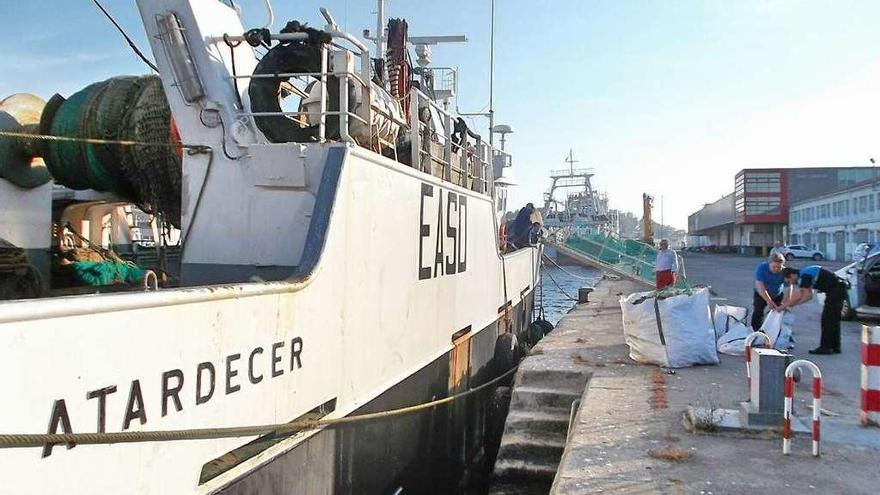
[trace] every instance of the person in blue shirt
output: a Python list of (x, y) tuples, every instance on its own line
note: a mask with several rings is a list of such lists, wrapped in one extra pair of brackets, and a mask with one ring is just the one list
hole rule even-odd
[(772, 311), (776, 309), (783, 303), (784, 297), (782, 271), (784, 267), (785, 259), (781, 253), (774, 253), (769, 256), (768, 260), (757, 265), (754, 276), (753, 310), (751, 324), (754, 331), (760, 330), (764, 317), (765, 310), (769, 307)]
[(840, 322), (843, 305), (847, 292), (847, 284), (834, 273), (817, 265), (812, 265), (800, 269), (784, 268), (782, 274), (787, 284), (793, 287), (797, 287), (797, 294), (792, 296), (790, 300), (780, 306), (780, 311), (810, 301), (814, 289), (826, 295), (821, 318), (821, 334), (819, 347), (808, 352), (812, 354), (839, 354), (841, 350)]

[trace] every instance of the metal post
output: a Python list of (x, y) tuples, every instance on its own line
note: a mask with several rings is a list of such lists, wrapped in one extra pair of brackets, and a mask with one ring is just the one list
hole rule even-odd
[(490, 43), (490, 76), (489, 99), (489, 143), (491, 147), (494, 143), (494, 61), (494, 51), (495, 29), (495, 0), (491, 0)]
[(383, 59), (385, 58), (384, 42), (385, 16), (385, 0), (377, 0), (377, 15), (376, 46), (376, 58)]
[(349, 133), (349, 97), (348, 90), (349, 78), (348, 74), (341, 74), (339, 77), (339, 126), (340, 136), (343, 141), (350, 142), (354, 142)]
[[(444, 112), (444, 124), (445, 130), (444, 134), (445, 142), (444, 152), (445, 160), (445, 171), (444, 169), (445, 180), (452, 181), (452, 144), (451, 135), (452, 122), (450, 114)], [(461, 143), (462, 147), (465, 143)]]
[(412, 88), (410, 95), (410, 110), (409, 114), (410, 122), (410, 135), (412, 167), (418, 170), (422, 170), (420, 152), (420, 123), (418, 113), (419, 104), (418, 89)]
[(874, 425), (880, 426), (880, 326), (870, 327), (866, 325), (862, 327), (861, 360), (861, 381), (860, 422), (863, 426)]
[(784, 397), (783, 440), (783, 454), (788, 455), (791, 449), (791, 417), (793, 402), (793, 397), (794, 383), (793, 374), (796, 369), (800, 367), (807, 367), (813, 373), (812, 393), (813, 391), (812, 432), (812, 455), (818, 457), (820, 454), (819, 446), (820, 438), (820, 423), (822, 376), (820, 371), (817, 365), (807, 360), (797, 360), (790, 364), (785, 371)]
[(326, 121), (327, 101), (328, 91), (327, 82), (328, 60), (328, 53), (327, 44), (321, 47), (321, 66), (320, 87), (321, 91), (319, 121), (319, 142), (325, 142), (326, 138)]

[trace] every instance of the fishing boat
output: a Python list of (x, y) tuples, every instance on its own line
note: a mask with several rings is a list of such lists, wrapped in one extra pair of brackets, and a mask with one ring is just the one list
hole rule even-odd
[[(515, 365), (521, 339), (533, 318), (533, 293), (539, 271), (539, 246), (501, 254), (498, 235), (504, 182), (495, 183), (512, 163), (509, 155), (494, 148), (451, 110), (442, 72), (425, 62), (425, 43), (408, 36), (406, 20), (385, 18), (381, 0), (372, 54), (364, 40), (341, 30), (328, 11), (321, 9), (325, 26), (315, 29), (295, 20), (276, 31), (270, 17), (265, 26), (245, 30), (235, 6), (215, 0), (137, 0), (168, 105), (182, 171), (179, 178), (180, 274), (176, 285), (0, 302), (0, 370), (6, 402), (0, 413), (0, 433), (97, 433), (200, 430), (349, 417), (427, 403), (489, 383)], [(106, 444), (46, 444), (39, 447), (0, 449), (0, 472), (6, 493), (270, 494), (459, 493), (469, 474), (484, 461), (492, 410), (489, 390), (444, 405), (386, 419), (283, 434)], [(408, 63), (413, 47), (420, 54), (418, 68)]]

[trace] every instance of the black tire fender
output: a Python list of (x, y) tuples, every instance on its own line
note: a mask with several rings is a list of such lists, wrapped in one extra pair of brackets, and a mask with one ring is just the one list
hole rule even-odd
[(506, 372), (518, 364), (518, 358), (519, 354), (518, 349), (519, 345), (518, 340), (515, 334), (509, 332), (501, 334), (497, 337), (494, 350), (493, 361), (498, 374)]
[[(261, 59), (254, 71), (254, 75), (265, 75), (289, 73), (317, 73), (321, 71), (321, 50), (318, 45), (305, 43), (289, 43), (275, 46)], [(255, 116), (254, 120), (257, 126), (270, 142), (278, 143), (287, 142), (314, 142), (318, 139), (319, 125), (304, 127), (283, 115), (272, 116)], [(252, 112), (281, 112), (281, 83), (290, 79), (283, 77), (260, 77), (252, 78), (249, 85), (248, 92)], [(327, 106), (328, 111), (339, 110), (339, 82), (335, 76), (327, 76), (328, 101)], [(327, 115), (325, 132), (327, 139), (339, 138), (339, 117), (335, 115)]]
[(499, 386), (494, 389), (491, 397), (487, 404), (486, 417), (486, 425), (484, 437), (485, 445), (486, 459), (490, 467), (494, 466), (496, 460), (503, 434), (506, 418), (508, 414), (512, 391), (511, 387)]
[(534, 323), (540, 326), (543, 330), (545, 335), (550, 333), (554, 328), (554, 325), (548, 321), (542, 318), (538, 318)]

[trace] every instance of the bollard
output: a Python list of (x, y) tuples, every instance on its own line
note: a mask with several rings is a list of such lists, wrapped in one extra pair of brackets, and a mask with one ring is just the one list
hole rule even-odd
[(860, 423), (864, 426), (872, 425), (880, 426), (880, 327), (876, 326), (872, 327), (862, 326), (861, 372), (861, 400)]
[(751, 361), (751, 345), (755, 338), (760, 337), (764, 339), (765, 343), (764, 348), (770, 348), (770, 341), (768, 336), (762, 332), (753, 332), (747, 336), (745, 340), (745, 363), (747, 375), (747, 381), (749, 396), (751, 396), (752, 381), (751, 380), (751, 369), (750, 365)]
[(821, 373), (817, 365), (807, 360), (797, 360), (789, 365), (785, 372), (784, 398), (783, 439), (783, 454), (786, 455), (790, 454), (791, 442), (791, 418), (794, 386), (793, 373), (797, 368), (806, 367), (812, 371), (813, 375), (813, 382), (812, 386), (813, 398), (812, 429), (812, 452), (813, 456), (819, 456), (820, 427), (821, 393), (822, 380)]
[(589, 297), (590, 293), (594, 291), (594, 287), (580, 287), (578, 293), (578, 303), (580, 304), (589, 302)]

